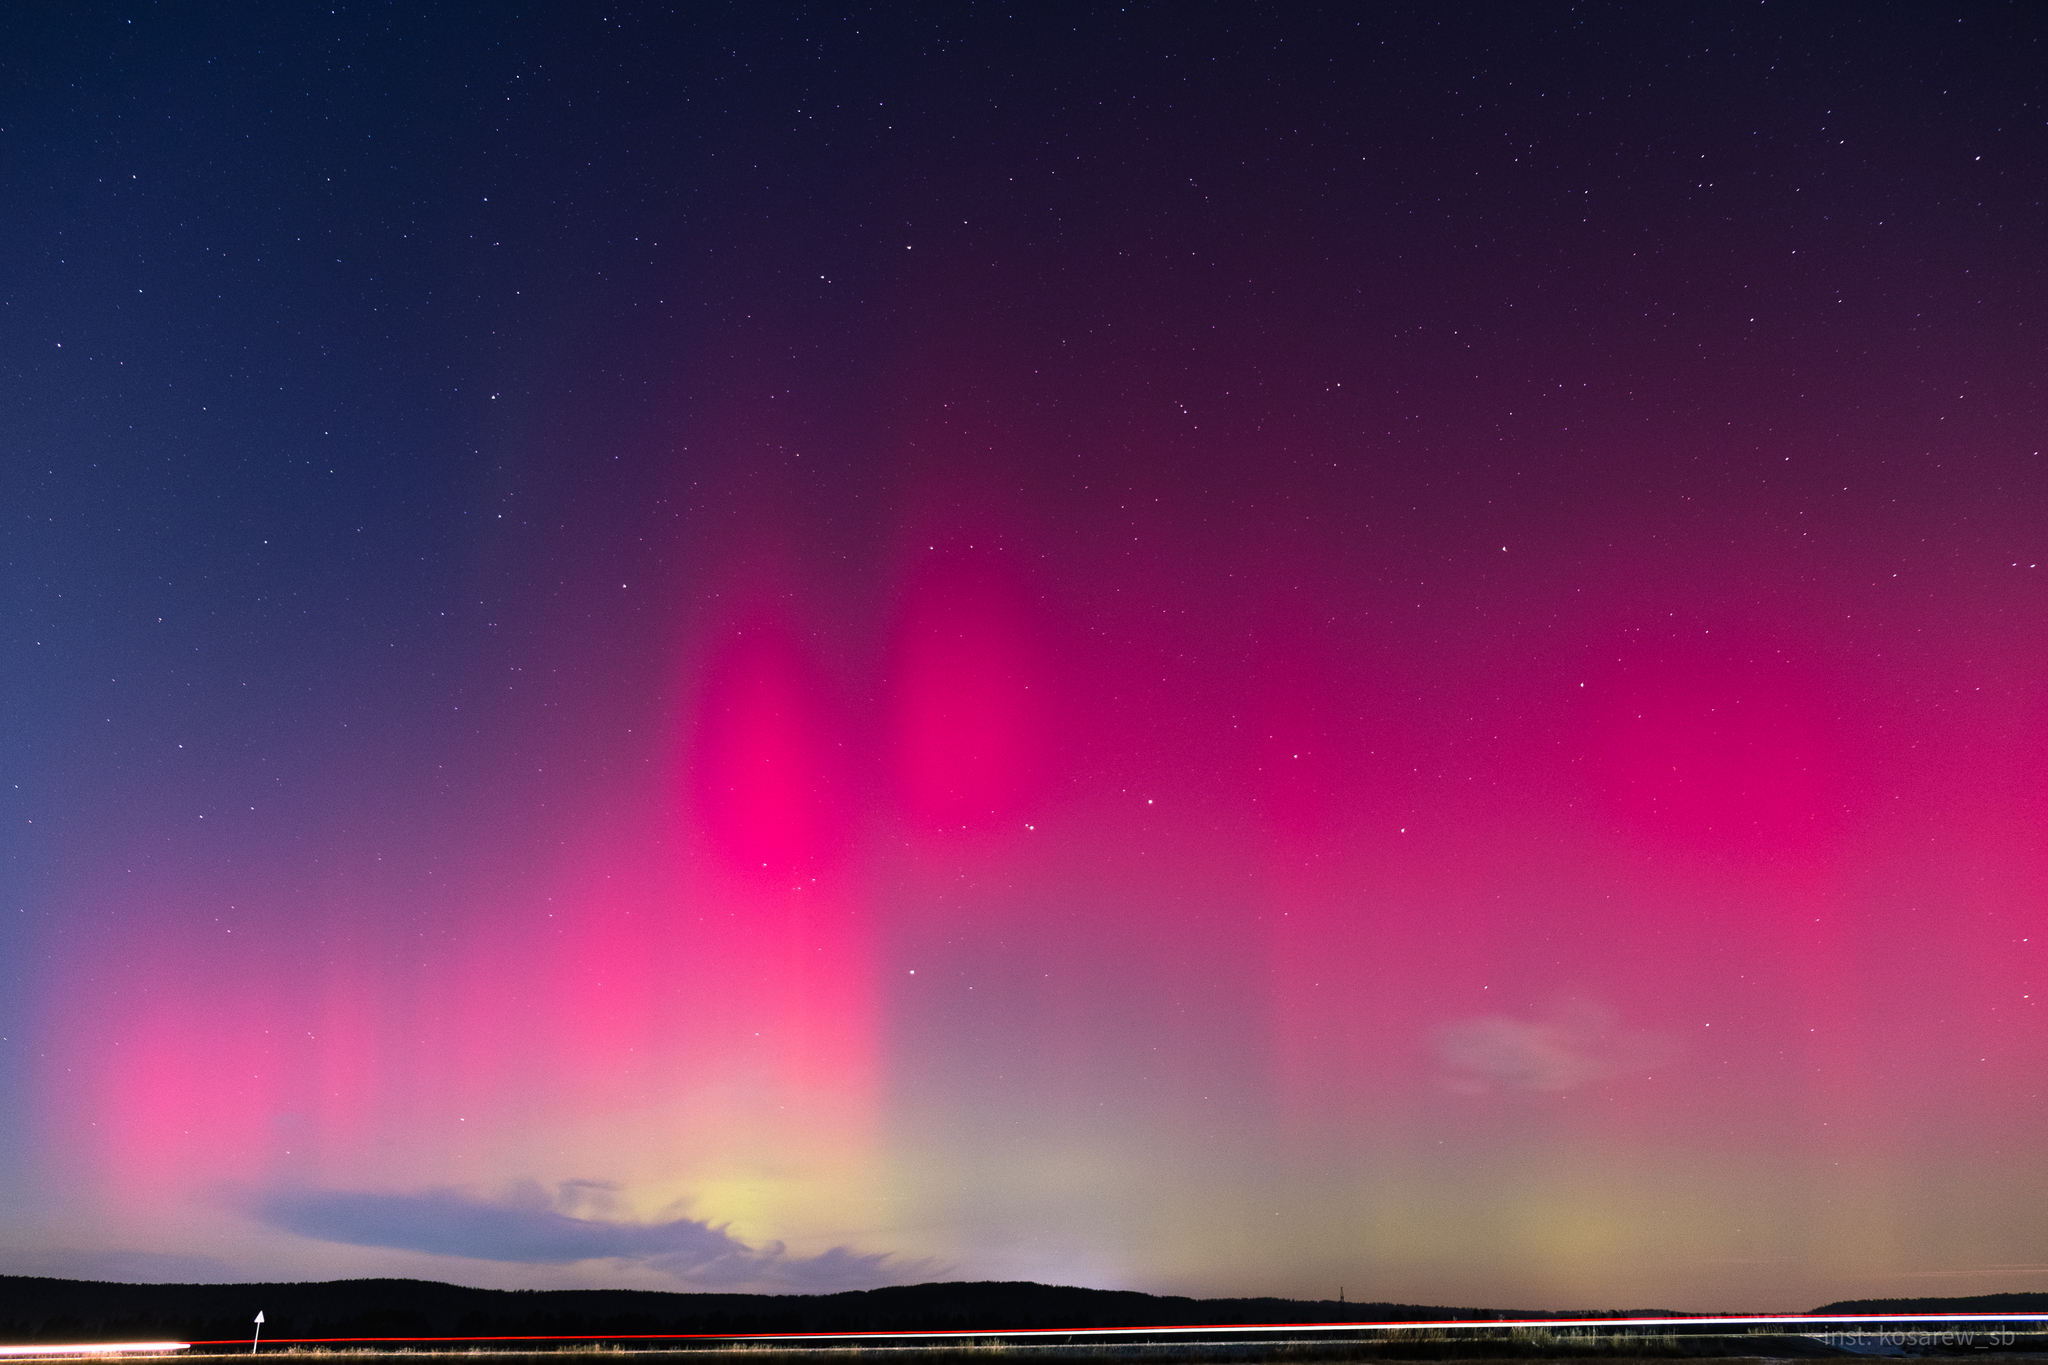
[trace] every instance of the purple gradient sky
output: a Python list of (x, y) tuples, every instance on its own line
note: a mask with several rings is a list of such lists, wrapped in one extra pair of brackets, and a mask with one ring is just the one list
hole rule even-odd
[(1914, 13), (1734, 6), (1346, 12), (1293, 8), (547, 13), (78, 9), (9, 18), (0, 48), (0, 503), (6, 507), (0, 748), (0, 1271), (174, 1280), (403, 1274), (497, 1286), (836, 1288), (940, 1277), (1504, 1306), (1797, 1310), (1834, 1298), (2048, 1288), (2048, 1028), (2048, 464), (2043, 464), (2048, 22), (2021, 4)]

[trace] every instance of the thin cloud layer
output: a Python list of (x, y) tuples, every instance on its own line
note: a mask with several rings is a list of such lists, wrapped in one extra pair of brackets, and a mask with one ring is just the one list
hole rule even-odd
[(1610, 1011), (1590, 1001), (1568, 1001), (1540, 1020), (1526, 1020), (1503, 1016), (1481, 1016), (1453, 1023), (1437, 1031), (1437, 1054), (1448, 1070), (1444, 1079), (1449, 1088), (1468, 1094), (1498, 1090), (1562, 1091), (1618, 1075), (1646, 1071), (1668, 1060), (1675, 1053), (1671, 1041), (1656, 1032), (1620, 1029)]
[(557, 1206), (588, 1206), (590, 1189), (580, 1182), (551, 1199), (538, 1185), (524, 1186), (494, 1199), (451, 1188), (411, 1194), (324, 1190), (279, 1191), (261, 1198), (255, 1212), (270, 1226), (321, 1241), (521, 1264), (558, 1265), (601, 1259), (633, 1261), (663, 1271), (700, 1288), (727, 1288), (751, 1284), (818, 1292), (893, 1283), (925, 1266), (895, 1264), (888, 1253), (862, 1253), (840, 1246), (811, 1257), (791, 1256), (780, 1241), (755, 1248), (703, 1220), (681, 1219), (651, 1223), (573, 1216)]

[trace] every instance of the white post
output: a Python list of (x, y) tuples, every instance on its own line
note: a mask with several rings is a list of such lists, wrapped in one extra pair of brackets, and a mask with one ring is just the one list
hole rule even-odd
[(261, 1328), (265, 1321), (264, 1313), (260, 1309), (254, 1320), (255, 1324), (255, 1333), (252, 1339), (252, 1354), (256, 1354), (260, 1338)]

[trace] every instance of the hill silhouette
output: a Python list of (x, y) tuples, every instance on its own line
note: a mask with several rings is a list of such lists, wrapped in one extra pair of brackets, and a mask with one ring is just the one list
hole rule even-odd
[(2048, 1313), (2048, 1293), (2002, 1293), (1966, 1297), (1845, 1300), (1810, 1310), (1816, 1314), (1960, 1313)]
[(22, 1343), (123, 1339), (229, 1340), (249, 1336), (256, 1311), (265, 1312), (265, 1340), (320, 1337), (539, 1336), (619, 1337), (656, 1334), (725, 1334), (1169, 1326), (1259, 1322), (1389, 1321), (1520, 1316), (1524, 1311), (1268, 1298), (1202, 1299), (1013, 1282), (936, 1283), (817, 1295), (720, 1294), (622, 1290), (496, 1291), (402, 1278), (299, 1283), (209, 1284), (128, 1284), (0, 1275), (0, 1339)]
[[(1015, 1282), (935, 1283), (816, 1295), (778, 1295), (620, 1290), (490, 1290), (408, 1279), (365, 1279), (296, 1283), (202, 1284), (133, 1284), (0, 1275), (0, 1341), (25, 1344), (124, 1339), (235, 1340), (249, 1337), (256, 1312), (266, 1314), (264, 1339), (578, 1336), (599, 1339), (666, 1334), (734, 1335), (789, 1332), (987, 1331), (1270, 1323), (1387, 1322), (1665, 1313), (1661, 1310), (1476, 1309), (1406, 1304), (1251, 1298), (1204, 1299)], [(2048, 1294), (1997, 1294), (1960, 1298), (1853, 1300), (1821, 1306), (1814, 1313), (2048, 1312)]]

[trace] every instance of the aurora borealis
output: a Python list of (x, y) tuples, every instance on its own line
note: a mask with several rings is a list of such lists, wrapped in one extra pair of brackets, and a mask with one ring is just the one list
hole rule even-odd
[(488, 1286), (833, 1289), (942, 1277), (1497, 1306), (1786, 1310), (1840, 1298), (2036, 1289), (2047, 1285), (2048, 991), (2048, 344), (2048, 23), (2023, 5), (1921, 12), (1779, 6), (1513, 8), (577, 9), (38, 7), (6, 18), (0, 81), (0, 622), (0, 1271), (163, 1281), (404, 1275)]

